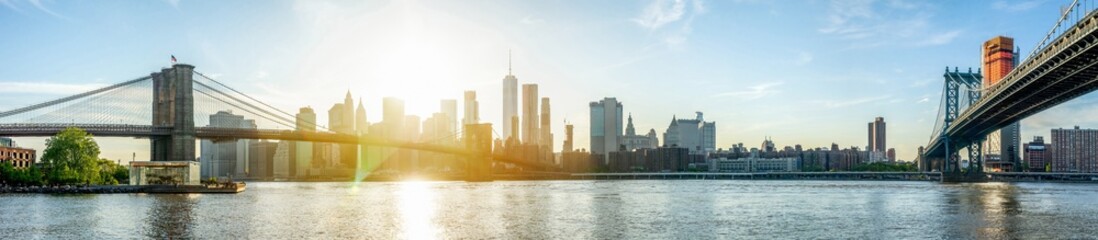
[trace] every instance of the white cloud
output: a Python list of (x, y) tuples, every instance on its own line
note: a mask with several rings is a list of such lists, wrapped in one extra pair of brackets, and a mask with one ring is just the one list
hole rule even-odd
[(753, 86), (743, 90), (720, 93), (713, 95), (713, 97), (737, 97), (744, 100), (752, 100), (761, 98), (779, 93), (780, 91), (774, 88), (781, 85), (785, 82), (772, 82), (770, 83), (765, 83)]
[(666, 24), (680, 20), (685, 12), (685, 0), (654, 0), (647, 6), (641, 16), (632, 19), (632, 21), (643, 27), (654, 30), (659, 28)]
[(29, 0), (29, 1), (33, 6), (41, 11), (58, 18), (59, 18), (67, 20), (70, 19), (57, 13), (49, 9), (45, 6), (43, 5), (42, 0)]
[(1039, 136), (1041, 131), (1046, 134), (1049, 129), (1058, 128), (1069, 128), (1078, 125), (1084, 128), (1091, 128), (1098, 127), (1098, 107), (1095, 107), (1098, 102), (1098, 95), (1089, 94), (1053, 107), (1029, 117), (1025, 118), (1022, 122), (1023, 131), (1037, 131)]
[(178, 9), (179, 5), (179, 4), (181, 0), (165, 0), (166, 2), (174, 8)]
[(825, 24), (816, 30), (821, 33), (834, 36), (851, 43), (851, 48), (870, 48), (891, 45), (927, 46), (947, 44), (952, 41), (961, 34), (962, 30), (953, 30), (941, 32), (936, 31), (939, 27), (932, 26), (931, 18), (936, 7), (928, 3), (899, 0), (891, 0), (883, 3), (873, 0), (833, 0), (825, 18)]
[(13, 0), (0, 0), (0, 4), (1, 4), (10, 9), (14, 10), (18, 12), (23, 12), (22, 9), (15, 5), (12, 1)]
[(656, 35), (660, 41), (660, 45), (664, 45), (670, 47), (675, 47), (683, 44), (688, 41), (688, 37), (693, 31), (692, 25), (695, 17), (706, 12), (706, 8), (705, 3), (701, 0), (654, 0), (647, 5), (641, 15), (629, 20), (648, 31), (652, 35)]

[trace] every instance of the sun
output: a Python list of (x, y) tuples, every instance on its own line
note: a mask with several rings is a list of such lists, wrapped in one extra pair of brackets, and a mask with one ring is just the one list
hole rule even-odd
[[(369, 12), (326, 12), (319, 14), (318, 37), (307, 52), (299, 74), (311, 82), (302, 88), (330, 97), (335, 89), (342, 95), (344, 86), (348, 86), (356, 100), (361, 97), (366, 102), (368, 118), (372, 121), (381, 121), (381, 100), (385, 97), (395, 97), (404, 101), (405, 114), (421, 116), (421, 120), (440, 110), (440, 100), (453, 99), (461, 101), (463, 92), (486, 86), (487, 82), (496, 83), (507, 70), (507, 51), (510, 47), (510, 42), (502, 33), (465, 19), (442, 12), (412, 1), (395, 1)], [(478, 102), (481, 95), (489, 95), (478, 91)]]

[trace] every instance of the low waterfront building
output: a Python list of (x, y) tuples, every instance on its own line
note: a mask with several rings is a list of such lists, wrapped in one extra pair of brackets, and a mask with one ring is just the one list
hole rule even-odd
[(1034, 172), (1045, 172), (1049, 163), (1049, 156), (1048, 148), (1051, 147), (1050, 144), (1045, 144), (1043, 136), (1034, 136), (1033, 141), (1024, 144), (1023, 149), (1024, 150), (1023, 161), (1028, 167), (1027, 171)]
[(27, 148), (20, 148), (9, 145), (7, 146), (0, 146), (0, 163), (9, 163), (16, 168), (25, 168), (29, 167), (35, 163), (36, 157), (36, 150)]
[(200, 163), (196, 161), (135, 161), (130, 163), (130, 185), (199, 185), (201, 180), (200, 177)]
[(792, 172), (799, 171), (797, 158), (766, 158), (749, 157), (745, 158), (731, 159), (724, 158), (710, 159), (708, 164), (710, 172)]
[(1078, 125), (1072, 129), (1066, 129), (1060, 128), (1051, 130), (1051, 147), (1048, 148), (1049, 154), (1049, 160), (1052, 172), (1098, 172), (1098, 129), (1080, 129)]
[(600, 155), (594, 155), (596, 157), (582, 149), (579, 151), (570, 151), (561, 153), (562, 157), (562, 161), (561, 166), (565, 172), (578, 173), (586, 173), (591, 172), (602, 159)]

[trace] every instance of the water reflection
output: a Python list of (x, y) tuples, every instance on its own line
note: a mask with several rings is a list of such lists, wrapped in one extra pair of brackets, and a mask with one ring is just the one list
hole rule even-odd
[(986, 238), (1003, 239), (1018, 238), (1015, 233), (1018, 229), (1018, 215), (1021, 211), (1021, 207), (1017, 199), (1018, 187), (1008, 183), (977, 183), (975, 184), (955, 184), (945, 185), (950, 188), (944, 195), (944, 212), (948, 219), (945, 223), (947, 230), (947, 236), (964, 236), (978, 238)]
[(169, 195), (144, 195), (150, 197), (153, 203), (148, 208), (148, 212), (144, 221), (147, 225), (143, 231), (146, 237), (159, 239), (176, 238), (180, 238), (185, 239), (194, 238), (192, 230), (194, 227), (194, 220), (193, 209), (200, 195), (194, 194), (173, 194)]
[(154, 195), (132, 194), (82, 196), (26, 195), (0, 195), (0, 239), (53, 238), (59, 239), (100, 238), (151, 238), (246, 239), (341, 239), (346, 238), (411, 239), (453, 238), (458, 239), (577, 239), (608, 238), (639, 239), (790, 238), (921, 239), (1021, 238), (1026, 239), (1074, 238), (1093, 239), (1098, 236), (1098, 205), (1092, 203), (1098, 196), (1096, 185), (1040, 184), (943, 184), (927, 182), (788, 181), (506, 181), (481, 183), (447, 182), (362, 183), (355, 191), (348, 183), (250, 183), (248, 192), (231, 195)]
[(434, 223), (435, 208), (433, 183), (435, 182), (413, 181), (399, 183), (399, 187), (395, 194), (398, 196), (398, 210), (400, 215), (401, 221), (402, 232), (405, 238), (412, 239), (434, 239), (438, 238), (439, 229)]

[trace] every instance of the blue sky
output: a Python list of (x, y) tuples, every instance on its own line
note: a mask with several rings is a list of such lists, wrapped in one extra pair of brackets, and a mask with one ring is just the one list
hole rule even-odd
[[(738, 143), (756, 147), (768, 135), (780, 146), (799, 144), (810, 147), (866, 145), (866, 123), (881, 115), (888, 123), (888, 142), (904, 160), (913, 159), (916, 147), (926, 143), (938, 108), (944, 67), (978, 68), (981, 42), (997, 35), (1012, 36), (1025, 55), (1057, 20), (1059, 8), (1070, 1), (706, 1), (702, 0), (586, 1), (96, 1), (0, 0), (0, 105), (0, 109), (15, 108), (138, 77), (168, 65), (169, 54), (203, 72), (289, 112), (306, 105), (323, 113), (348, 90), (365, 101), (370, 122), (380, 121), (381, 97), (392, 96), (405, 99), (409, 113), (425, 117), (438, 110), (439, 99), (460, 99), (463, 90), (477, 90), (482, 121), (500, 123), (501, 80), (507, 72), (507, 51), (513, 51), (513, 70), (520, 83), (539, 83), (540, 95), (552, 98), (553, 131), (560, 146), (565, 118), (576, 125), (577, 146), (588, 146), (588, 102), (616, 96), (633, 116), (639, 133), (654, 127), (661, 134), (673, 116), (692, 117), (694, 111), (705, 111), (707, 120), (717, 122), (719, 148)], [(1091, 94), (1023, 121), (1024, 142), (1055, 127), (1098, 127), (1098, 109)], [(145, 140), (103, 139), (105, 158), (129, 160), (132, 154), (147, 156)], [(41, 139), (24, 139), (20, 145), (41, 148)]]

